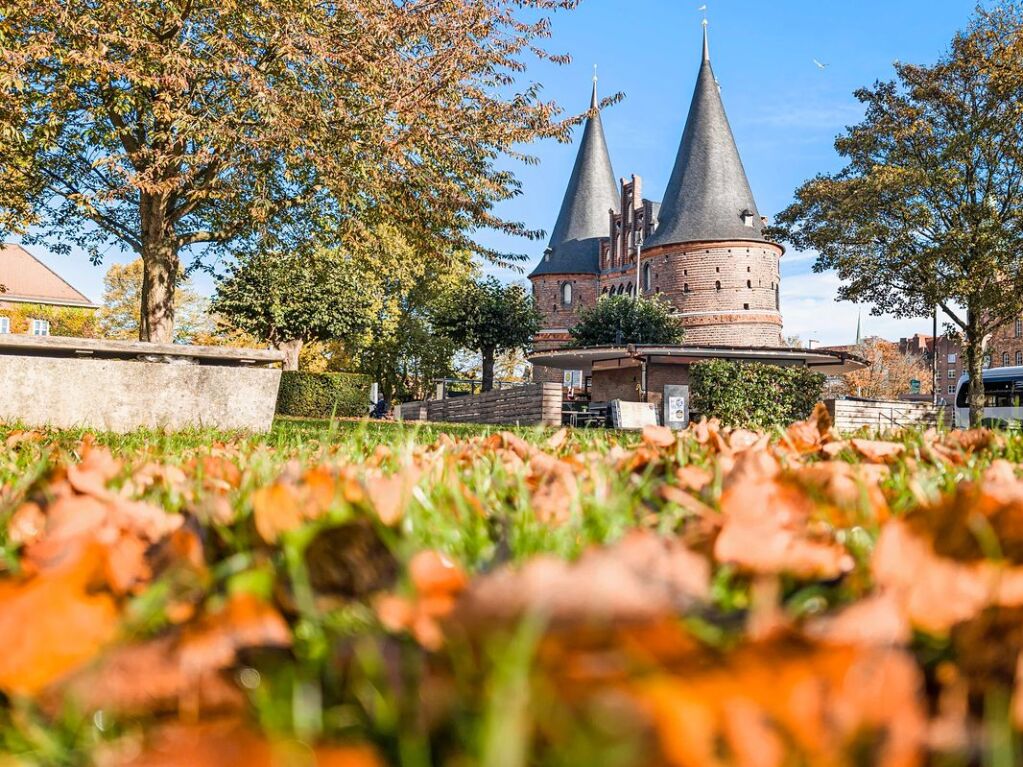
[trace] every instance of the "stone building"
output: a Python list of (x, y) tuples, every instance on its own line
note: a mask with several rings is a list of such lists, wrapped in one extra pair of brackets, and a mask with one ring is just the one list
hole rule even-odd
[[(686, 346), (780, 347), (782, 323), (779, 303), (781, 246), (768, 240), (727, 118), (710, 60), (705, 26), (702, 53), (695, 89), (671, 176), (662, 203), (643, 198), (641, 177), (634, 175), (616, 184), (597, 104), (596, 83), (573, 170), (549, 245), (530, 277), (538, 307), (545, 317), (544, 328), (534, 341), (538, 352), (563, 347), (580, 309), (593, 305), (601, 294), (659, 295), (668, 301), (684, 327)], [(563, 372), (536, 370), (537, 380), (560, 380)]]

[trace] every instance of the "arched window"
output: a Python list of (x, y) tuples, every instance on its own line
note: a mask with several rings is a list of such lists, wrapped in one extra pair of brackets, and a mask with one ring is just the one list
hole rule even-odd
[(751, 280), (747, 280), (747, 288), (752, 288)]
[(1015, 357), (1015, 364), (1018, 366), (1023, 366), (1023, 351), (1017, 351)]
[(688, 284), (689, 283), (685, 283), (683, 289), (684, 293), (686, 293), (690, 292), (690, 288)]
[(561, 302), (563, 307), (570, 307), (572, 304), (572, 284), (569, 282), (564, 282), (561, 287)]
[(1017, 318), (1015, 321), (1015, 338), (1023, 337), (1023, 318)]
[(715, 281), (715, 286), (716, 290), (720, 291), (721, 289), (721, 285), (720, 281)]
[(644, 266), (642, 272), (642, 289), (645, 291), (651, 291), (651, 266), (649, 263)]
[(1010, 365), (1010, 356), (1008, 352), (1003, 352), (1002, 357), (1002, 367), (1006, 367)]
[(631, 282), (627, 284), (626, 293), (630, 296), (634, 294), (634, 287), (632, 283)]
[(624, 292), (624, 285), (620, 284), (617, 289), (617, 295), (622, 295)]

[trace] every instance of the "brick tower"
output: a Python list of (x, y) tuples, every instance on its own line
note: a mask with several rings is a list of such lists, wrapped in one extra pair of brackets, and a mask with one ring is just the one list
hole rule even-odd
[[(541, 261), (529, 275), (535, 300), (545, 319), (544, 326), (534, 341), (534, 349), (542, 351), (560, 347), (569, 340), (568, 330), (575, 322), (578, 309), (595, 303), (599, 289), (601, 240), (607, 235), (609, 212), (619, 209), (618, 194), (598, 107), (597, 84), (595, 76), (590, 106), (575, 162), (552, 235)], [(561, 371), (535, 368), (534, 380), (560, 381), (564, 378)]]
[(763, 226), (727, 118), (710, 62), (705, 24), (702, 59), (690, 109), (673, 170), (658, 215), (657, 227), (646, 241), (642, 253), (645, 292), (663, 292), (679, 312), (686, 331), (685, 343), (710, 345), (777, 346), (781, 343), (782, 322), (779, 303), (780, 261), (784, 249), (763, 237)]
[[(781, 246), (767, 240), (713, 74), (705, 24), (700, 66), (690, 109), (662, 204), (642, 198), (639, 176), (615, 184), (596, 101), (596, 85), (579, 152), (552, 238), (541, 262), (530, 275), (537, 303), (547, 321), (534, 346), (539, 352), (565, 344), (577, 310), (604, 294), (662, 295), (671, 304), (686, 331), (686, 345), (780, 346), (782, 323), (779, 303)], [(537, 369), (537, 380), (558, 380), (554, 376)]]

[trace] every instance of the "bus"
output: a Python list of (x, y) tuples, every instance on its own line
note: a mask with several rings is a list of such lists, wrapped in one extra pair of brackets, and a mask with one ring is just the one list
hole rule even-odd
[[(985, 394), (985, 404), (982, 425), (1000, 428), (1019, 428), (1023, 418), (1023, 366), (984, 369), (983, 378)], [(953, 419), (954, 425), (959, 428), (969, 428), (968, 375), (963, 373), (958, 382)]]

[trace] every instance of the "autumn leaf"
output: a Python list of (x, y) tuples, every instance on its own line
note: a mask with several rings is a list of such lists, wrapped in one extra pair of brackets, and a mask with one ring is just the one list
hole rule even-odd
[(617, 543), (607, 547), (590, 549), (576, 562), (570, 563), (549, 555), (535, 557), (519, 567), (508, 565), (474, 580), (463, 593), (454, 617), (455, 621), (481, 625), (512, 620), (535, 613), (555, 622), (590, 621), (636, 621), (677, 614), (706, 599), (709, 593), (709, 566), (704, 558), (686, 549), (680, 542), (648, 532), (633, 531)]
[(93, 584), (100, 579), (106, 554), (103, 547), (93, 544), (78, 550), (73, 558), (24, 581), (0, 580), (0, 636), (4, 637), (4, 651), (0, 655), (0, 689), (12, 694), (31, 695), (96, 656), (116, 635), (118, 628), (118, 609), (110, 594), (93, 590)]
[(674, 433), (670, 428), (663, 426), (651, 425), (643, 426), (642, 433), (642, 438), (643, 442), (653, 447), (660, 448), (667, 448), (673, 446), (676, 442), (676, 438)]

